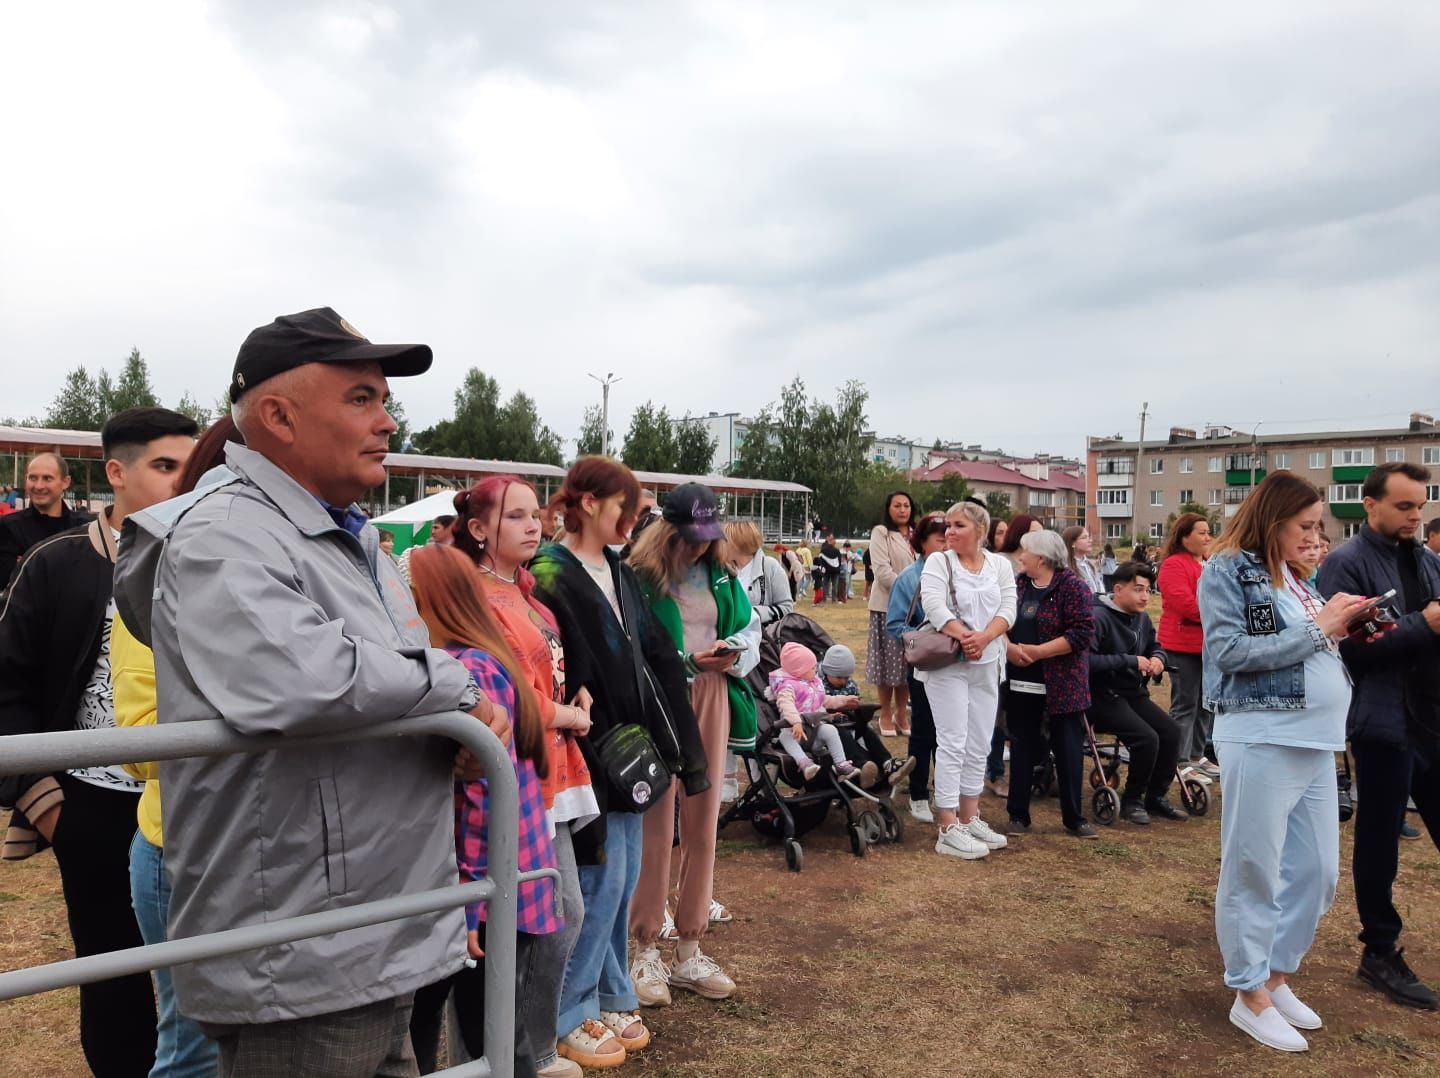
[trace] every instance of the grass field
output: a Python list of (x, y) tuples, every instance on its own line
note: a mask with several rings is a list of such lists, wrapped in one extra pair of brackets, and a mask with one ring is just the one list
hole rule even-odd
[[(673, 1007), (646, 1013), (656, 1040), (621, 1073), (679, 1078), (840, 1075), (1250, 1075), (1434, 1075), (1440, 1072), (1440, 1016), (1394, 1008), (1355, 981), (1357, 920), (1347, 871), (1296, 988), (1327, 1020), (1306, 1057), (1289, 1057), (1260, 1048), (1231, 1027), (1213, 928), (1213, 898), (1218, 865), (1219, 806), (1205, 818), (1144, 828), (1121, 824), (1086, 843), (1064, 834), (1053, 799), (1036, 805), (1034, 832), (981, 862), (960, 862), (933, 854), (933, 831), (915, 824), (900, 846), (875, 846), (863, 859), (852, 856), (837, 813), (807, 838), (804, 872), (787, 873), (779, 849), (738, 823), (721, 834), (715, 893), (734, 910), (735, 923), (715, 929), (705, 945), (740, 985), (735, 998), (717, 1004), (682, 994)], [(0, 969), (67, 956), (69, 944), (53, 861), (47, 856), (0, 867)], [(0, 1005), (0, 1078), (84, 1075), (76, 1034), (74, 990)], [(1429, 841), (1404, 843), (1397, 891), (1414, 968), (1433, 983), (1440, 980), (1440, 855)], [(819, 609), (818, 620), (863, 658), (866, 618), (863, 601)], [(981, 811), (998, 823), (1004, 808), (987, 795)], [(1343, 863), (1348, 865), (1350, 829), (1342, 827)]]

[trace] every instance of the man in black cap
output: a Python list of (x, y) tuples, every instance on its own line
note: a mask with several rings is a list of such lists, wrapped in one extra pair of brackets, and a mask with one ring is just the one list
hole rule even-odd
[[(125, 534), (116, 579), (128, 625), (154, 648), (159, 722), (221, 720), (241, 734), (342, 732), (401, 718), (476, 706), (479, 696), (464, 666), (431, 643), (408, 590), (354, 501), (385, 480), (383, 461), (395, 424), (384, 409), (388, 377), (420, 374), (432, 363), (427, 345), (373, 345), (333, 311), (325, 308), (282, 317), (250, 334), (237, 355), (230, 391), (244, 445), (228, 445), (226, 463), (237, 479), (210, 491), (185, 511), (143, 514)], [(302, 915), (455, 883), (451, 761), (431, 739), (401, 738), (162, 763), (166, 866), (172, 887), (169, 928), (178, 937)], [(222, 1074), (258, 1078), (299, 1074), (415, 1075), (408, 1030), (414, 991), (457, 971), (466, 957), (465, 920), (459, 908), (176, 967), (173, 982), (180, 1010), (219, 1042)], [(473, 713), (508, 737), (504, 714), (484, 704)]]

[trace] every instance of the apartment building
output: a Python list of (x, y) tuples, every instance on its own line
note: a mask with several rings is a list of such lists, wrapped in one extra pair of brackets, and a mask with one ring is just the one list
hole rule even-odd
[(866, 437), (870, 439), (866, 450), (867, 457), (874, 462), (885, 464), (899, 471), (908, 472), (929, 466), (933, 444), (920, 443), (903, 437), (878, 437), (872, 432), (867, 432)]
[(1103, 540), (1140, 539), (1150, 543), (1165, 538), (1167, 519), (1188, 501), (1228, 519), (1251, 491), (1271, 470), (1290, 470), (1316, 484), (1326, 495), (1324, 525), (1333, 542), (1353, 537), (1364, 517), (1360, 485), (1374, 465), (1403, 460), (1431, 467), (1436, 480), (1427, 489), (1430, 501), (1440, 503), (1440, 425), (1430, 416), (1414, 412), (1404, 428), (1297, 434), (1255, 434), (1213, 424), (1200, 431), (1175, 426), (1164, 440), (1140, 442), (1101, 437), (1088, 438), (1085, 501), (1096, 535)]
[(726, 475), (738, 456), (739, 448), (750, 428), (750, 421), (737, 413), (724, 413), (710, 412), (702, 416), (692, 416), (676, 419), (675, 423), (692, 423), (702, 427), (716, 446), (707, 475)]

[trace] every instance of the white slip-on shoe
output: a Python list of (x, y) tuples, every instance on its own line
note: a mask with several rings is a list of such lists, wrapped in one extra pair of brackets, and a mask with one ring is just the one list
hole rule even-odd
[(934, 817), (929, 805), (928, 800), (914, 800), (912, 799), (909, 806), (909, 811), (912, 817), (919, 822), (930, 823), (934, 823)]
[(969, 860), (980, 859), (988, 856), (990, 850), (985, 844), (974, 838), (966, 828), (957, 823), (940, 830), (935, 849), (937, 853)]
[(966, 822), (965, 826), (971, 836), (991, 850), (1003, 848), (1008, 845), (1008, 838), (992, 829), (980, 816), (976, 815)]
[(1300, 1052), (1308, 1050), (1309, 1044), (1302, 1035), (1284, 1019), (1273, 1005), (1258, 1015), (1254, 1014), (1237, 994), (1229, 1015), (1231, 1023), (1262, 1044), (1277, 1050), (1291, 1052)]
[(1282, 984), (1270, 992), (1271, 1002), (1288, 1024), (1296, 1028), (1306, 1030), (1314, 1030), (1322, 1028), (1322, 1021), (1316, 1012), (1299, 1000), (1288, 984)]

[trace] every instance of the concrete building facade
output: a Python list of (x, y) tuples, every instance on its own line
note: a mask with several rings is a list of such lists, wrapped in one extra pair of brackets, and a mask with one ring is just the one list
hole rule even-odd
[(1094, 534), (1103, 541), (1138, 539), (1151, 543), (1164, 539), (1169, 518), (1186, 502), (1193, 502), (1225, 519), (1233, 515), (1241, 502), (1270, 471), (1288, 469), (1316, 484), (1327, 495), (1323, 521), (1328, 535), (1336, 543), (1355, 535), (1364, 516), (1360, 487), (1367, 473), (1378, 464), (1404, 460), (1432, 468), (1433, 480), (1428, 489), (1429, 501), (1440, 502), (1440, 426), (1431, 416), (1415, 413), (1404, 428), (1296, 434), (1256, 434), (1214, 424), (1200, 430), (1172, 427), (1166, 439), (1140, 442), (1100, 437), (1088, 438), (1085, 501)]

